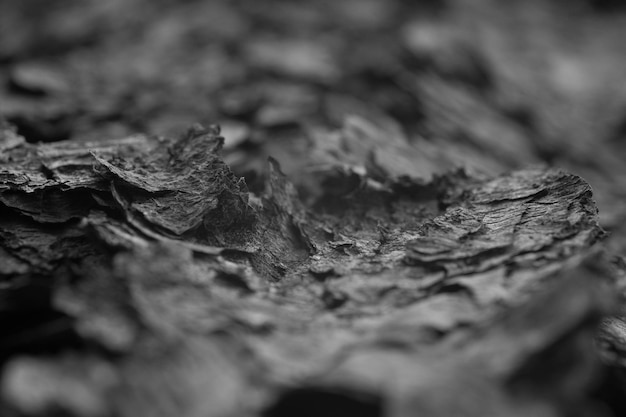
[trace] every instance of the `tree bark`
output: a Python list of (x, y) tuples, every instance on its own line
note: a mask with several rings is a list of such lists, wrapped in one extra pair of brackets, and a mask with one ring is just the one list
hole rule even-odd
[[(620, 178), (623, 172), (614, 118), (623, 93), (610, 92), (615, 102), (604, 112), (591, 105), (610, 93), (587, 75), (598, 68), (612, 80), (615, 45), (597, 49), (584, 34), (577, 53), (559, 43), (568, 37), (551, 26), (563, 13), (562, 5), (531, 2), (500, 5), (487, 0), (411, 6), (402, 2), (292, 6), (280, 0), (264, 11), (252, 2), (191, 2), (185, 5), (136, 1), (99, 8), (72, 1), (40, 15), (29, 15), (38, 2), (0, 4), (0, 16), (11, 13), (15, 22), (38, 21), (40, 30), (0, 43), (4, 100), (0, 133), (0, 414), (10, 416), (284, 416), (288, 415), (439, 416), (609, 416), (623, 411), (625, 328), (621, 315), (624, 274)], [(595, 5), (563, 25), (597, 28), (604, 5)], [(548, 61), (567, 75), (558, 79), (535, 69), (531, 63)], [(329, 40), (302, 38), (299, 29), (320, 34), (330, 24)], [(595, 54), (602, 58), (594, 69), (580, 63)], [(539, 31), (547, 43), (539, 50), (532, 32)], [(50, 41), (49, 58), (39, 49), (44, 38)], [(194, 15), (219, 17), (210, 26)], [(526, 20), (534, 12), (542, 12), (546, 21)], [(336, 21), (325, 19), (325, 6), (335, 11)], [(191, 124), (209, 118), (224, 126)], [(602, 136), (602, 147), (589, 138), (590, 131)], [(80, 17), (73, 29), (59, 21)], [(282, 32), (273, 21), (287, 18)], [(342, 41), (344, 57), (331, 41)], [(478, 35), (473, 46), (463, 38)], [(217, 79), (205, 79), (209, 67)]]

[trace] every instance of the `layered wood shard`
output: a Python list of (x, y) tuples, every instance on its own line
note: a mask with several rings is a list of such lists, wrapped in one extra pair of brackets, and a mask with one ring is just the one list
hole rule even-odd
[(218, 136), (219, 130), (205, 130), (201, 127), (190, 129), (185, 137), (169, 147), (161, 147), (157, 151), (142, 158), (107, 160), (95, 154), (95, 158), (114, 179), (112, 185), (116, 190), (114, 194), (119, 203), (126, 208), (129, 213), (135, 213), (151, 224), (177, 235), (195, 230), (203, 225), (207, 228), (216, 228), (218, 232), (238, 223), (246, 223), (246, 217), (250, 209), (247, 203), (247, 190), (243, 180), (235, 176), (219, 157), (217, 153), (223, 144), (223, 139)]
[[(458, 170), (419, 179), (416, 171), (377, 169), (358, 170), (359, 160), (334, 153), (335, 162), (320, 164), (329, 154), (313, 153), (294, 186), (275, 160), (269, 160), (264, 191), (254, 195), (221, 159), (219, 129), (195, 126), (176, 141), (139, 136), (97, 145), (60, 142), (42, 145), (25, 144), (13, 131), (4, 129), (0, 193), (3, 215), (0, 236), (7, 307), (17, 322), (0, 344), (5, 366), (1, 390), (6, 411), (36, 416), (55, 410), (78, 416), (138, 415), (272, 415), (353, 412), (375, 415), (449, 415), (465, 410), (471, 415), (519, 415), (540, 409), (547, 416), (569, 415), (574, 403), (581, 415), (592, 415), (593, 402), (588, 395), (599, 367), (591, 341), (596, 324), (610, 309), (609, 297), (600, 289), (608, 274), (591, 268), (594, 243), (603, 237), (589, 186), (579, 177), (554, 169), (527, 169), (491, 178), (473, 177)], [(536, 395), (534, 386), (547, 377), (542, 369), (561, 354), (573, 359), (558, 363), (550, 390)], [(343, 182), (348, 193), (318, 192), (331, 177)], [(23, 289), (40, 288), (40, 301), (22, 298)], [(299, 197), (297, 187), (311, 191), (305, 204)], [(44, 353), (54, 340), (55, 355)], [(51, 317), (62, 320), (63, 328), (56, 327)]]

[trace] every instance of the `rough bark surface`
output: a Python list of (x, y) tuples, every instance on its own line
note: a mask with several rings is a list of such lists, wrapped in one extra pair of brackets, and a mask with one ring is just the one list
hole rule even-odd
[[(575, 11), (563, 18), (565, 6), (557, 2), (438, 2), (314, 1), (301, 5), (275, 0), (268, 6), (253, 1), (225, 2), (122, 1), (88, 4), (71, 0), (38, 14), (45, 1), (0, 2), (0, 111), (4, 118), (0, 130), (0, 414), (10, 416), (337, 416), (612, 416), (625, 410), (626, 328), (622, 317), (625, 276), (622, 191), (621, 122), (626, 93), (596, 80), (598, 70), (607, 81), (619, 80), (624, 66), (615, 37), (624, 32), (621, 13), (608, 18), (601, 3), (576, 2)], [(35, 23), (33, 30), (19, 30), (20, 21)]]

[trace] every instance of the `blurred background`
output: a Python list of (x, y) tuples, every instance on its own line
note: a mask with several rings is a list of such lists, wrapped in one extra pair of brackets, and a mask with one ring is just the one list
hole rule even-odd
[[(194, 123), (219, 124), (226, 139), (225, 158), (237, 174), (245, 176), (251, 189), (260, 182), (268, 154), (275, 156), (300, 188), (307, 188), (300, 168), (307, 165), (311, 143), (325, 133), (355, 131), (371, 136), (379, 158), (407, 156), (398, 166), (398, 173), (428, 178), (459, 166), (479, 175), (493, 175), (524, 166), (545, 164), (564, 168), (585, 178), (593, 187), (604, 227), (614, 232), (613, 248), (621, 251), (626, 245), (626, 163), (626, 41), (626, 4), (620, 1), (564, 0), (422, 0), (263, 0), (0, 0), (0, 115), (30, 142), (81, 141), (105, 141), (137, 133), (176, 136)], [(384, 153), (387, 145), (396, 147), (395, 156)]]

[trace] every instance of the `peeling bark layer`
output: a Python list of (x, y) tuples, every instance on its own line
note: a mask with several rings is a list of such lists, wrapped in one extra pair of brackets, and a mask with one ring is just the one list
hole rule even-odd
[[(2, 243), (11, 299), (13, 316), (25, 323), (34, 316), (38, 326), (19, 326), (3, 346), (7, 361), (2, 386), (5, 400), (15, 412), (36, 415), (58, 408), (75, 415), (191, 415), (284, 414), (306, 409), (312, 400), (331, 413), (336, 396), (342, 407), (363, 407), (389, 415), (453, 413), (465, 409), (477, 414), (525, 414), (538, 408), (546, 415), (564, 415), (575, 404), (581, 415), (592, 407), (584, 399), (598, 369), (589, 337), (594, 325), (607, 311), (597, 280), (583, 264), (602, 235), (589, 186), (580, 178), (554, 169), (521, 170), (492, 179), (474, 179), (460, 172), (429, 180), (350, 169), (349, 161), (315, 170), (319, 179), (340, 175), (354, 187), (342, 196), (324, 194), (305, 205), (275, 160), (269, 161), (266, 192), (252, 195), (221, 159), (219, 130), (197, 126), (175, 141), (156, 141), (146, 138), (126, 139), (114, 147), (93, 150), (60, 142), (52, 145), (15, 144), (3, 157), (32, 170), (4, 169), (1, 197), (4, 204)], [(550, 388), (562, 394), (525, 397), (540, 381), (552, 355), (573, 355)], [(46, 346), (58, 337), (61, 357), (14, 357), (15, 353)], [(50, 305), (44, 315), (39, 304), (19, 300), (19, 293), (40, 284)], [(571, 388), (565, 375), (574, 371), (578, 382)], [(360, 397), (377, 399), (367, 407)], [(49, 318), (54, 312), (62, 326)], [(488, 392), (489, 400), (476, 401)]]

